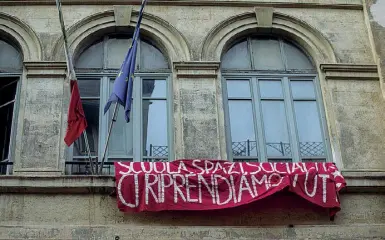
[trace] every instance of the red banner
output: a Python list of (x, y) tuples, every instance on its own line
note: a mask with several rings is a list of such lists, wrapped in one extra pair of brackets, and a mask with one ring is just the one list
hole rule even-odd
[(311, 202), (322, 207), (330, 209), (331, 216), (341, 209), (337, 192), (347, 184), (333, 163), (263, 163), (243, 162), (239, 163), (217, 160), (181, 160), (169, 162), (116, 162), (115, 166), (118, 206), (121, 211), (128, 212), (174, 210), (205, 210), (235, 207), (253, 202), (271, 195), (282, 190), (286, 189)]

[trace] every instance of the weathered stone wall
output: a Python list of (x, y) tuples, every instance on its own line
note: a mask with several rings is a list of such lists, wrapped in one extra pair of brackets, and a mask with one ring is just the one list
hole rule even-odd
[[(337, 215), (335, 221), (330, 221), (327, 212), (320, 209), (299, 198), (295, 204), (289, 204), (293, 197), (289, 195), (283, 195), (263, 200), (257, 204), (253, 204), (228, 210), (195, 212), (183, 211), (146, 213), (124, 214), (118, 211), (116, 207), (116, 198), (105, 195), (59, 194), (52, 195), (46, 194), (31, 194), (27, 195), (3, 194), (0, 197), (0, 206), (7, 206), (7, 208), (0, 207), (0, 239), (9, 239), (31, 237), (37, 240), (41, 235), (45, 238), (90, 239), (111, 239), (115, 236), (120, 236), (124, 239), (145, 239), (149, 238), (164, 239), (232, 239), (237, 237), (241, 239), (286, 238), (335, 239), (364, 239), (385, 236), (385, 196), (380, 194), (343, 194), (341, 198), (342, 210)], [(355, 230), (351, 232), (354, 226)]]
[[(380, 147), (385, 140), (385, 125), (381, 124), (384, 101), (376, 95), (381, 94), (375, 89), (379, 81), (352, 82), (342, 81), (338, 83), (328, 82), (320, 76), (320, 81), (324, 96), (325, 106), (332, 145), (333, 153), (336, 157), (335, 161), (342, 167), (346, 161), (346, 167), (353, 168), (372, 168), (379, 169), (383, 168), (382, 159), (385, 149)], [(177, 158), (192, 157), (211, 158), (217, 157), (226, 158), (225, 141), (205, 140), (204, 133), (217, 139), (223, 139), (224, 133), (224, 125), (220, 109), (221, 107), (220, 76), (211, 79), (194, 77), (190, 80), (174, 78), (174, 95), (179, 97), (178, 101), (174, 101), (174, 122), (183, 121), (179, 124), (175, 123), (175, 150)], [(274, 15), (286, 16), (308, 28), (310, 32), (315, 32), (329, 43), (334, 53), (335, 62), (325, 62), (314, 55), (315, 61), (320, 64), (335, 63), (362, 64), (366, 65), (377, 63), (373, 57), (368, 30), (364, 17), (364, 12), (355, 8), (344, 9), (338, 8), (303, 8), (279, 7), (274, 8)], [(204, 6), (164, 6), (160, 5), (148, 5), (145, 12), (161, 19), (177, 32), (184, 49), (190, 56), (173, 55), (171, 61), (176, 62), (189, 60), (196, 61), (206, 61), (206, 56), (201, 51), (209, 33), (225, 20), (238, 15), (247, 13), (254, 14), (254, 7)], [(64, 61), (63, 55), (58, 55), (55, 51), (62, 51), (60, 40), (61, 34), (55, 6), (2, 6), (0, 11), (17, 18), (24, 22), (36, 33), (43, 52), (41, 61)], [(72, 32), (77, 30), (70, 27), (95, 14), (109, 11), (113, 12), (113, 5), (94, 5), (90, 6), (74, 5), (63, 5), (65, 23)], [(357, 108), (345, 108), (342, 116), (336, 105), (336, 93), (349, 92), (356, 83), (364, 87), (357, 89), (357, 95), (354, 99), (362, 99), (369, 108), (374, 110), (370, 113), (357, 112)], [(50, 143), (50, 146), (42, 146), (40, 150), (31, 151), (50, 161), (54, 158), (64, 160), (65, 145), (61, 143), (60, 156), (54, 156), (52, 145), (57, 149), (57, 143)], [(19, 140), (32, 139), (29, 135), (34, 133), (25, 130), (30, 122), (28, 118), (33, 116), (28, 114), (19, 120), (18, 133)], [(66, 106), (64, 101), (61, 115), (56, 115), (56, 120), (46, 124), (40, 129), (64, 129), (65, 121), (60, 121), (61, 117), (65, 119)], [(28, 92), (38, 92), (38, 84), (34, 90), (33, 83), (38, 82), (31, 80), (24, 85), (23, 89), (29, 88)], [(28, 108), (21, 111), (34, 111), (40, 108), (38, 101), (34, 104), (30, 102), (26, 102)], [(41, 130), (44, 139), (53, 138), (48, 132)], [(28, 141), (28, 149), (39, 149)], [(372, 89), (370, 98), (365, 95), (368, 88)], [(354, 121), (350, 121), (346, 118), (349, 114), (354, 117)], [(23, 156), (16, 155), (16, 161), (22, 161)], [(59, 104), (51, 107), (52, 111), (57, 111)], [(70, 34), (69, 38), (77, 43), (75, 37)], [(360, 130), (353, 134), (350, 129)], [(72, 50), (80, 46), (71, 45)], [(367, 125), (368, 118), (373, 124)], [(105, 17), (113, 20), (113, 15)], [(48, 96), (40, 96), (49, 101)], [(136, 11), (138, 6), (133, 6)], [(198, 100), (194, 104), (193, 99)], [(365, 113), (365, 117), (359, 115)], [(96, 22), (100, 20), (91, 20)]]
[[(154, 37), (170, 59), (172, 70), (174, 114), (174, 150), (176, 158), (226, 158), (225, 129), (223, 117), (220, 66), (216, 46), (209, 45), (227, 37), (224, 25), (239, 22), (234, 31), (244, 25), (257, 26), (254, 7), (274, 7), (273, 27), (281, 26), (280, 31), (296, 38), (312, 56), (317, 64), (325, 108), (333, 159), (341, 170), (352, 171), (360, 178), (353, 185), (358, 188), (365, 186), (376, 192), (384, 188), (383, 183), (371, 184), (373, 177), (365, 174), (375, 172), (378, 179), (385, 176), (385, 92), (384, 88), (385, 64), (385, 8), (383, 0), (368, 0), (363, 7), (360, 0), (324, 0), (312, 1), (290, 0), (234, 1), (233, 5), (219, 0), (190, 6), (186, 4), (164, 4), (159, 1), (154, 1), (146, 7), (147, 18), (142, 22), (148, 37)], [(274, 238), (349, 239), (380, 238), (385, 236), (385, 196), (380, 193), (344, 193), (341, 198), (342, 211), (338, 213), (335, 221), (331, 222), (327, 214), (304, 202), (297, 206), (268, 207), (263, 203), (272, 202), (289, 203), (284, 195), (274, 200), (268, 199), (256, 205), (226, 211), (123, 214), (118, 211), (114, 197), (101, 194), (51, 194), (12, 193), (0, 187), (0, 239), (113, 239), (118, 236), (122, 239), (259, 239)], [(14, 175), (29, 174), (59, 175), (64, 173), (64, 161), (68, 158), (63, 139), (68, 101), (68, 84), (65, 80), (65, 66), (62, 52), (60, 28), (56, 8), (52, 5), (7, 5), (0, 2), (0, 31), (16, 29), (12, 34), (20, 42), (26, 62), (21, 84), (20, 109), (16, 131), (16, 149), (14, 157)], [(103, 26), (114, 29), (114, 7), (106, 1), (104, 6), (99, 3), (83, 5), (78, 0), (72, 0), (80, 5), (63, 5), (63, 11), (72, 51), (84, 43), (81, 38), (94, 28), (101, 31)], [(378, 68), (382, 77), (379, 81)], [(230, 22), (223, 23), (234, 16)]]
[(373, 50), (375, 50), (374, 55), (376, 63), (379, 67), (379, 71), (381, 75), (381, 84), (383, 93), (385, 98), (385, 89), (384, 85), (385, 73), (385, 40), (384, 42), (385, 36), (385, 2), (380, 0), (366, 0), (366, 12), (368, 15), (368, 27), (370, 28), (373, 35), (372, 44), (374, 45)]

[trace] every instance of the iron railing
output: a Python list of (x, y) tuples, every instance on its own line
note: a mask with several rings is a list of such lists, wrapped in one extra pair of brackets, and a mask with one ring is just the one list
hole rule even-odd
[(12, 174), (13, 162), (7, 161), (3, 161), (1, 162), (0, 163), (0, 175), (8, 175)]
[[(68, 175), (89, 175), (91, 174), (89, 162), (85, 159), (81, 160), (65, 161), (65, 173)], [(257, 142), (248, 140), (246, 141), (232, 143), (233, 157), (243, 157), (252, 156), (252, 152), (257, 150)], [(312, 156), (323, 156), (325, 155), (323, 142), (300, 142), (299, 144), (301, 156), (311, 157)], [(168, 151), (168, 146), (158, 146), (150, 145), (149, 156), (145, 158), (141, 161), (150, 162), (167, 161)], [(272, 150), (276, 151), (282, 156), (291, 156), (291, 147), (289, 143), (278, 142), (280, 143), (267, 143), (266, 146)], [(13, 163), (9, 161), (0, 162), (0, 175), (12, 174)], [(109, 161), (104, 164), (102, 173), (105, 175), (114, 175), (114, 170), (113, 161)], [(120, 161), (118, 159), (114, 159), (114, 161)], [(233, 160), (236, 161), (245, 161), (243, 160)], [(98, 163), (98, 167), (100, 167), (100, 163)], [(122, 160), (127, 162), (127, 159)]]
[[(65, 164), (65, 174), (68, 175), (91, 175), (91, 171), (90, 164), (85, 158), (82, 162), (82, 160), (66, 161)], [(104, 162), (103, 169), (102, 171), (103, 175), (113, 175), (114, 173), (114, 162)], [(99, 161), (98, 165), (98, 169), (99, 169), (101, 164)]]
[[(300, 155), (309, 157), (312, 156), (323, 156), (325, 155), (323, 142), (299, 142), (300, 151)], [(251, 154), (254, 149), (256, 149), (257, 145), (256, 141), (247, 140), (247, 141), (236, 142), (232, 142), (232, 151), (234, 157), (247, 156), (252, 156)], [(289, 156), (292, 154), (291, 147), (290, 143), (279, 142), (277, 143), (266, 143), (267, 150), (273, 151), (279, 153), (279, 156)]]
[[(66, 161), (65, 164), (65, 174), (68, 175), (91, 175), (91, 170), (90, 165), (87, 159), (83, 160)], [(133, 160), (121, 159), (115, 159), (112, 161), (105, 161), (103, 167), (102, 174), (105, 175), (114, 175), (114, 162), (116, 161), (129, 162)], [(169, 160), (166, 158), (153, 157), (151, 158), (145, 158), (141, 161), (146, 162), (165, 162)], [(98, 168), (100, 168), (102, 162), (98, 162)]]

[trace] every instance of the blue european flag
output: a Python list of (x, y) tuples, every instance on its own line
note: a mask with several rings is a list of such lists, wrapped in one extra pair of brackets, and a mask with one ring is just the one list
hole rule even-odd
[(122, 65), (119, 73), (115, 80), (112, 94), (109, 98), (107, 103), (104, 109), (104, 113), (106, 113), (110, 107), (111, 103), (116, 102), (123, 106), (125, 110), (125, 118), (128, 123), (130, 120), (129, 115), (130, 115), (132, 100), (132, 96), (134, 76), (136, 57), (138, 41), (139, 38), (140, 26), (143, 14), (143, 10), (147, 0), (144, 0), (142, 3), (137, 24), (135, 30), (133, 37), (132, 43)]

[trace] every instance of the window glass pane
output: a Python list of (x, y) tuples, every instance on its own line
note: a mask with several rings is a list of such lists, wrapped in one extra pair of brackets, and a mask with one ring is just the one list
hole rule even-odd
[[(127, 123), (125, 119), (125, 112), (123, 107), (119, 104), (119, 108), (115, 123), (113, 128), (112, 128), (110, 140), (108, 147), (108, 158), (129, 158), (133, 156), (133, 124), (134, 120), (132, 116), (133, 111), (130, 112), (130, 122)], [(111, 107), (109, 111), (108, 123), (108, 127), (113, 116), (113, 111), (114, 107)], [(110, 82), (110, 90), (113, 91), (113, 85), (114, 81), (112, 79)], [(133, 100), (131, 105), (133, 105), (135, 100)]]
[(78, 84), (81, 97), (100, 97), (100, 81), (97, 79), (93, 80), (95, 79), (89, 80), (79, 79)]
[(4, 41), (0, 40), (0, 72), (12, 72), (16, 70), (19, 71), (22, 69), (22, 57), (20, 52), (15, 48), (11, 45)]
[(242, 156), (257, 156), (257, 145), (255, 136), (254, 121), (253, 116), (252, 105), (251, 101), (243, 101), (229, 100), (229, 111), (231, 132), (233, 157)]
[(224, 69), (251, 69), (251, 64), (249, 52), (247, 45), (247, 41), (246, 40), (244, 41), (239, 43), (230, 48), (223, 56), (222, 59), (221, 67)]
[(96, 43), (87, 49), (80, 55), (75, 64), (76, 68), (97, 68), (102, 69), (103, 67), (103, 41)]
[(227, 80), (227, 88), (228, 96), (229, 98), (234, 97), (250, 97), (250, 84), (248, 80)]
[[(111, 132), (111, 136), (110, 141), (108, 147), (108, 158), (127, 158), (133, 156), (133, 125), (132, 110), (130, 113), (130, 122), (127, 123), (124, 116), (125, 114), (124, 108), (119, 104), (119, 110), (117, 115), (117, 119)], [(113, 115), (113, 108), (112, 106), (109, 112), (109, 125)]]
[(143, 124), (143, 142), (144, 150), (143, 155), (148, 156), (167, 157), (168, 155), (167, 127), (167, 107), (166, 100), (143, 100), (142, 104)]
[(279, 156), (291, 156), (291, 148), (289, 138), (285, 108), (283, 101), (262, 101), (262, 110), (264, 127), (266, 144), (267, 155), (270, 157)]
[(292, 81), (290, 82), (291, 86), (292, 95), (294, 99), (305, 98), (310, 98), (314, 99), (316, 98), (315, 94), (313, 81)]
[[(99, 100), (84, 100), (83, 98), (82, 102), (84, 111), (87, 121), (87, 126), (86, 131), (90, 149), (92, 156), (97, 156), (98, 154), (99, 131), (99, 106), (100, 108)], [(81, 135), (79, 139), (73, 143), (73, 156), (86, 156), (88, 155), (84, 137)]]
[(106, 55), (107, 59), (107, 66), (105, 67), (112, 69), (119, 69), (121, 66), (128, 51), (132, 41), (132, 39), (114, 38), (110, 38), (111, 39), (108, 39), (106, 45), (107, 43), (106, 51), (107, 51)]
[(262, 70), (285, 70), (284, 65), (282, 60), (279, 41), (274, 39), (252, 39), (252, 51), (254, 62), (255, 69)]
[(260, 80), (259, 83), (260, 92), (261, 98), (281, 98), (283, 97), (282, 86), (281, 81), (267, 80)]
[(163, 98), (166, 98), (166, 93), (167, 85), (165, 80), (143, 80), (142, 84), (142, 91), (143, 97)]
[(141, 40), (140, 45), (140, 69), (143, 70), (165, 69), (168, 69), (168, 63), (162, 52), (153, 46)]
[(290, 70), (296, 70), (294, 69), (301, 70), (307, 70), (314, 69), (314, 68), (308, 57), (299, 49), (295, 46), (286, 42), (284, 42), (284, 49), (286, 57), (288, 68)]
[(300, 152), (301, 156), (323, 156), (325, 155), (319, 114), (318, 113), (317, 106), (315, 101), (295, 101), (294, 106), (298, 131), (300, 144)]

